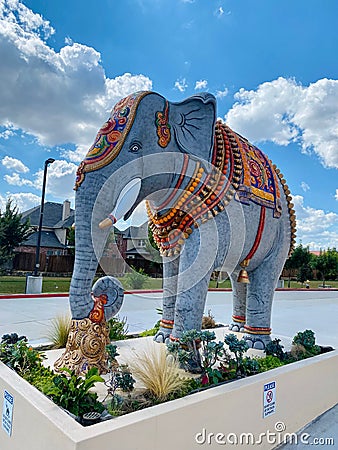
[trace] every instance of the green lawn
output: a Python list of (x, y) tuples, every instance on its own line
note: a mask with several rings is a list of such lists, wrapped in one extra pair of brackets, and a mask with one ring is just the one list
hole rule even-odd
[[(25, 277), (11, 276), (0, 276), (0, 294), (21, 294), (25, 292)], [(43, 293), (69, 293), (70, 278), (48, 277), (44, 277), (43, 282)], [(158, 278), (148, 278), (143, 289), (161, 289), (162, 285), (162, 279)], [(218, 284), (219, 289), (230, 288), (230, 282), (227, 278), (224, 282)], [(309, 283), (311, 288), (318, 288), (318, 286), (322, 284), (321, 281), (316, 280)], [(291, 280), (291, 288), (306, 288), (299, 283)], [(338, 281), (328, 281), (325, 283), (333, 288), (338, 288)], [(121, 283), (125, 289), (130, 289), (127, 284), (125, 278), (120, 278)], [(209, 287), (216, 288), (216, 281), (211, 281)], [(287, 288), (289, 282), (285, 281), (285, 288)]]

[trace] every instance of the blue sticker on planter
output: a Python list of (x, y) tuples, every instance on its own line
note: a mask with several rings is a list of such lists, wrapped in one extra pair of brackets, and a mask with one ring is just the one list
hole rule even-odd
[(10, 436), (11, 436), (12, 432), (12, 421), (13, 415), (14, 397), (9, 393), (5, 390), (4, 393), (3, 405), (2, 418), (2, 427), (5, 432)]

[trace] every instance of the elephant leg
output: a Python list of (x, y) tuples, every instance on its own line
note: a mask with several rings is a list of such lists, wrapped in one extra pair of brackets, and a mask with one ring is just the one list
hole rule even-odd
[[(190, 267), (191, 263), (187, 261), (186, 255), (181, 255), (180, 270), (178, 281), (178, 292), (175, 309), (174, 324), (172, 335), (174, 339), (180, 338), (184, 332), (192, 329), (201, 330), (203, 313), (205, 308), (206, 299), (210, 278), (212, 271), (212, 267), (208, 268), (203, 264), (203, 260), (196, 265), (200, 266), (200, 270), (194, 270), (195, 263)], [(183, 256), (185, 261), (182, 262)]]
[(244, 327), (246, 319), (246, 306), (247, 288), (247, 284), (237, 282), (238, 273), (232, 273), (230, 277), (233, 293), (233, 309), (232, 322), (229, 326), (229, 330), (236, 332), (244, 332)]
[(202, 319), (205, 306), (209, 283), (212, 270), (211, 270), (192, 287), (188, 291), (180, 293), (177, 297), (175, 311), (174, 326), (172, 334), (174, 339), (180, 338), (185, 331), (194, 329), (200, 331), (202, 326)]
[(219, 236), (216, 220), (206, 222), (192, 233), (185, 242), (183, 251), (180, 257), (178, 281), (178, 286), (174, 322), (174, 326), (172, 335), (174, 339), (180, 338), (185, 331), (194, 329), (200, 331), (202, 324), (202, 320), (211, 273), (214, 269), (217, 254), (219, 247)]
[(270, 253), (256, 269), (249, 273), (250, 282), (247, 286), (247, 309), (246, 311), (245, 338), (250, 347), (260, 349), (264, 349), (266, 344), (271, 341), (270, 333), (272, 303), (277, 282), (283, 267), (286, 256), (283, 248), (276, 244)]
[(169, 338), (173, 328), (175, 311), (179, 265), (179, 257), (163, 257), (163, 312), (159, 330), (154, 337), (155, 342), (165, 343)]

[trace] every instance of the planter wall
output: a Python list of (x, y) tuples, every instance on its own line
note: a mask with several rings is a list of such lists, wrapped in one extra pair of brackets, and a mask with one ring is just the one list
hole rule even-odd
[[(11, 438), (0, 428), (0, 450), (46, 450), (90, 450), (94, 449), (107, 450), (119, 449), (128, 450), (146, 450), (159, 449), (163, 450), (200, 448), (219, 449), (221, 445), (215, 441), (217, 433), (222, 433), (226, 437), (218, 436), (219, 440), (240, 438), (241, 433), (252, 433), (257, 440), (260, 433), (270, 432), (269, 443), (264, 435), (259, 448), (268, 449), (275, 447), (282, 440), (283, 434), (275, 431), (275, 424), (279, 422), (279, 429), (285, 428), (286, 433), (296, 432), (319, 415), (338, 403), (338, 350), (260, 374), (192, 395), (85, 428), (77, 423), (33, 387), (0, 362), (0, 378), (1, 412), (5, 390), (14, 396), (13, 425)], [(263, 384), (276, 381), (276, 413), (263, 419)], [(243, 441), (241, 448), (252, 448), (252, 443)], [(197, 433), (200, 444), (195, 442)]]

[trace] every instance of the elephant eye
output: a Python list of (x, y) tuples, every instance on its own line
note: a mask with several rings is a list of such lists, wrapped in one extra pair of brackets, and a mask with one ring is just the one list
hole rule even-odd
[(130, 145), (129, 150), (131, 152), (136, 153), (142, 148), (141, 144), (137, 142), (134, 142)]

